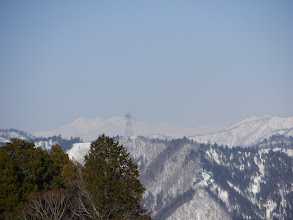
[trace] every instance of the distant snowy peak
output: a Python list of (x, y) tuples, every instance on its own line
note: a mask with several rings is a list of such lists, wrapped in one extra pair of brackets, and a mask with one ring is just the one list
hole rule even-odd
[(190, 137), (189, 139), (196, 141), (200, 143), (208, 143), (212, 144), (216, 143), (219, 145), (226, 145), (230, 147), (235, 146), (250, 146), (259, 142), (266, 138), (269, 138), (270, 136), (279, 134), (280, 135), (293, 136), (293, 116), (287, 117), (275, 117), (265, 116), (263, 117), (256, 117), (250, 118), (233, 125), (227, 129), (220, 132), (204, 135)]

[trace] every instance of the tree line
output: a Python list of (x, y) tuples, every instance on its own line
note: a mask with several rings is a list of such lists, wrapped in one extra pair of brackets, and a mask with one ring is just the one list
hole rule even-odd
[(40, 148), (36, 148), (34, 143), (17, 139), (13, 139), (8, 143), (0, 148), (0, 219), (111, 219), (151, 219), (150, 214), (141, 203), (142, 196), (146, 189), (140, 182), (139, 177), (138, 165), (133, 161), (126, 149), (112, 138), (108, 137), (103, 134), (96, 140), (91, 143), (91, 148), (89, 153), (85, 158), (85, 165), (83, 166), (77, 162), (70, 160), (67, 154), (63, 152), (61, 146), (57, 145), (52, 146), (50, 153)]

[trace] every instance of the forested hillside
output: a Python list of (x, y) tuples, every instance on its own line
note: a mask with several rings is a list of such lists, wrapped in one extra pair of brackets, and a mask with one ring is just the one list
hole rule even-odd
[[(147, 189), (140, 200), (151, 213), (153, 219), (268, 219), (282, 219), (286, 220), (292, 218), (293, 194), (292, 177), (293, 137), (281, 135), (274, 135), (250, 147), (228, 147), (215, 144), (201, 144), (187, 138), (171, 140), (155, 139), (144, 137), (117, 137), (113, 139), (113, 144), (118, 142), (126, 148), (132, 161), (138, 166), (140, 173), (139, 179)], [(65, 141), (60, 135), (46, 139), (42, 138), (38, 139), (34, 138), (35, 143), (14, 139), (2, 146), (0, 154), (1, 158), (0, 164), (1, 168), (0, 190), (1, 214), (16, 216), (22, 211), (27, 215), (31, 215), (38, 210), (36, 204), (49, 198), (54, 198), (65, 203), (64, 219), (71, 215), (78, 219), (86, 216), (94, 218), (94, 212), (80, 208), (90, 205), (90, 187), (86, 189), (83, 179), (83, 165), (87, 164), (88, 153), (92, 151), (92, 143), (73, 143), (81, 140), (77, 137)], [(82, 163), (72, 162), (67, 158), (76, 159)], [(61, 149), (67, 149), (72, 145), (67, 154)], [(65, 148), (56, 144), (63, 143)], [(47, 143), (45, 147), (39, 143)], [(108, 168), (115, 166), (113, 162)], [(89, 177), (87, 181), (93, 181)]]
[(293, 195), (293, 175), (292, 171), (293, 157), (293, 138), (284, 136), (276, 135), (261, 142), (250, 148), (237, 147), (231, 148), (224, 146), (201, 144), (185, 139), (167, 141), (147, 139), (143, 137), (131, 138), (120, 138), (120, 142), (126, 146), (140, 166), (142, 183), (148, 188), (144, 200), (152, 212), (155, 219), (281, 219), (292, 219)]
[[(172, 140), (162, 140), (143, 137), (120, 137), (118, 141), (127, 148), (138, 165), (141, 173), (140, 179), (147, 189), (143, 201), (151, 211), (153, 219), (226, 219), (292, 219), (293, 197), (292, 175), (293, 137), (275, 135), (249, 148), (239, 147), (231, 148), (214, 144), (200, 144), (187, 138)], [(87, 154), (88, 143), (74, 145), (69, 152), (70, 157), (74, 157), (78, 152), (77, 159)]]
[(225, 207), (231, 215), (233, 219), (293, 219), (292, 209), (293, 203), (293, 174), (292, 170), (293, 158), (289, 155), (293, 152), (289, 149), (274, 147), (270, 149), (243, 148), (237, 147), (230, 149), (226, 147), (214, 145), (201, 145), (198, 151), (203, 168), (203, 170), (197, 173), (197, 178), (194, 184), (204, 182), (205, 189)]

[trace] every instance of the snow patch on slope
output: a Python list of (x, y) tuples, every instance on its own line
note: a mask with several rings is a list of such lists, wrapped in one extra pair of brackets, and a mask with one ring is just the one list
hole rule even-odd
[(51, 140), (48, 141), (38, 141), (33, 143), (35, 143), (35, 147), (39, 147), (46, 150), (51, 150), (51, 147), (56, 144), (58, 143)]
[[(134, 161), (138, 161), (145, 167), (146, 167), (152, 162), (154, 158), (158, 156), (158, 154), (164, 150), (167, 146), (165, 141), (158, 139), (153, 139), (140, 136), (139, 137), (135, 136), (131, 136), (133, 137), (120, 137), (118, 141), (119, 141), (119, 144), (123, 145), (131, 154), (131, 156), (136, 160)], [(143, 172), (143, 170), (140, 171)]]
[(85, 155), (89, 152), (91, 144), (91, 142), (86, 142), (88, 143), (75, 143), (71, 149), (66, 152), (71, 160), (74, 160), (78, 162), (83, 165), (85, 162), (85, 158), (84, 160)]

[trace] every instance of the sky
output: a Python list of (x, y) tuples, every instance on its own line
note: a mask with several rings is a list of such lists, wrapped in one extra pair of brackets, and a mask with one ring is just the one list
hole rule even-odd
[(70, 123), (79, 118), (100, 119), (106, 120), (117, 117), (123, 117), (129, 111), (135, 120), (166, 125), (189, 128), (227, 126), (250, 117), (267, 115), (284, 117), (293, 115), (293, 1), (287, 1), (119, 1), (77, 1), (73, 0), (55, 1), (27, 0), (29, 1), (3, 0), (0, 5), (0, 129), (13, 128), (32, 133), (57, 128)]

